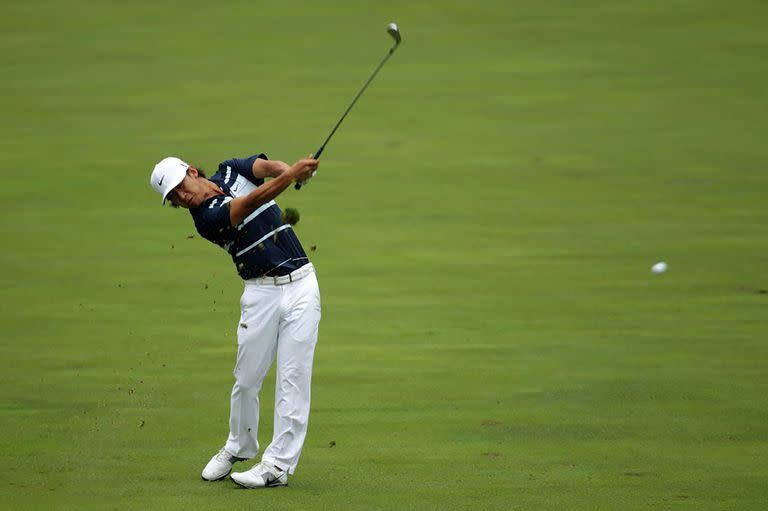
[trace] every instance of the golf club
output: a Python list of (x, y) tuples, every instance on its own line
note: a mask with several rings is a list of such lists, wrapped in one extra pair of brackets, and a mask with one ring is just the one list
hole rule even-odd
[[(395, 43), (390, 49), (360, 90), (354, 98), (319, 149), (314, 154), (314, 158), (319, 159), (325, 147), (351, 109), (368, 86), (399, 45), (401, 41), (401, 36), (397, 24), (393, 22), (387, 26), (387, 33), (394, 39)], [(302, 183), (295, 183), (295, 189), (298, 190), (302, 187)]]

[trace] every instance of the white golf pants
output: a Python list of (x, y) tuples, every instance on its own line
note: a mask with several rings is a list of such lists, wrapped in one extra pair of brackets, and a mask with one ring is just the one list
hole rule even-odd
[(247, 280), (241, 300), (241, 315), (238, 327), (238, 348), (236, 365), (233, 373), (236, 380), (231, 393), (230, 432), (225, 448), (230, 454), (243, 458), (254, 458), (259, 450), (257, 436), (259, 420), (259, 393), (266, 375), (276, 357), (277, 362), (274, 416), (274, 431), (272, 441), (263, 453), (262, 460), (270, 462), (293, 473), (297, 465), (306, 435), (310, 408), (311, 382), (314, 351), (317, 341), (321, 310), (319, 290), (314, 269), (298, 280), (281, 285), (261, 282), (266, 279)]

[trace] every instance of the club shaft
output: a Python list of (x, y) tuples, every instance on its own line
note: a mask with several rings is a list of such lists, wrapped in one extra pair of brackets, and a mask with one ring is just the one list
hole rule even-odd
[[(315, 159), (319, 159), (325, 147), (339, 127), (347, 115), (368, 86), (373, 80), (380, 70), (391, 56), (399, 44), (399, 40), (390, 48), (388, 52), (358, 92), (341, 117), (333, 128), (328, 136), (318, 150), (313, 155)], [(302, 183), (296, 183), (294, 187), (297, 190), (301, 189)]]
[(320, 157), (325, 147), (339, 127), (347, 115), (363, 93), (393, 53), (397, 45), (394, 45), (388, 52), (382, 61), (378, 65), (351, 102), (328, 136), (314, 156), (316, 159)]

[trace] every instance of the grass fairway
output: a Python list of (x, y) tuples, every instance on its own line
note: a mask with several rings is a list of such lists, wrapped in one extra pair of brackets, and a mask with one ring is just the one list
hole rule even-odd
[[(0, 8), (0, 164), (3, 169), (0, 269), (0, 427), (0, 509), (309, 509), (765, 510), (768, 500), (768, 159), (767, 5), (762, 1), (406, 2), (114, 2), (5, 0)], [(278, 202), (302, 211), (297, 231), (318, 269), (324, 309), (316, 358), (309, 437), (289, 489), (241, 491), (231, 482), (203, 483), (199, 471), (225, 440), (241, 284), (226, 253), (195, 235), (188, 213), (162, 208), (147, 179), (154, 162), (171, 153), (211, 169), (222, 159), (259, 152), (292, 162), (316, 148), (390, 44), (385, 23), (395, 20), (401, 27), (404, 42), (328, 146), (319, 175), (304, 191), (287, 191)], [(271, 435), (273, 374), (269, 374), (263, 395), (262, 446)], [(652, 277), (649, 266), (662, 259), (670, 264), (667, 274)]]

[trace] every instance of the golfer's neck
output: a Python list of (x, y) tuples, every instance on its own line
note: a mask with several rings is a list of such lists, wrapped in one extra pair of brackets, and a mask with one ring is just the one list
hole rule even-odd
[(219, 195), (226, 193), (217, 185), (211, 181), (205, 178), (202, 179), (205, 188), (204, 195), (204, 201), (210, 198)]

